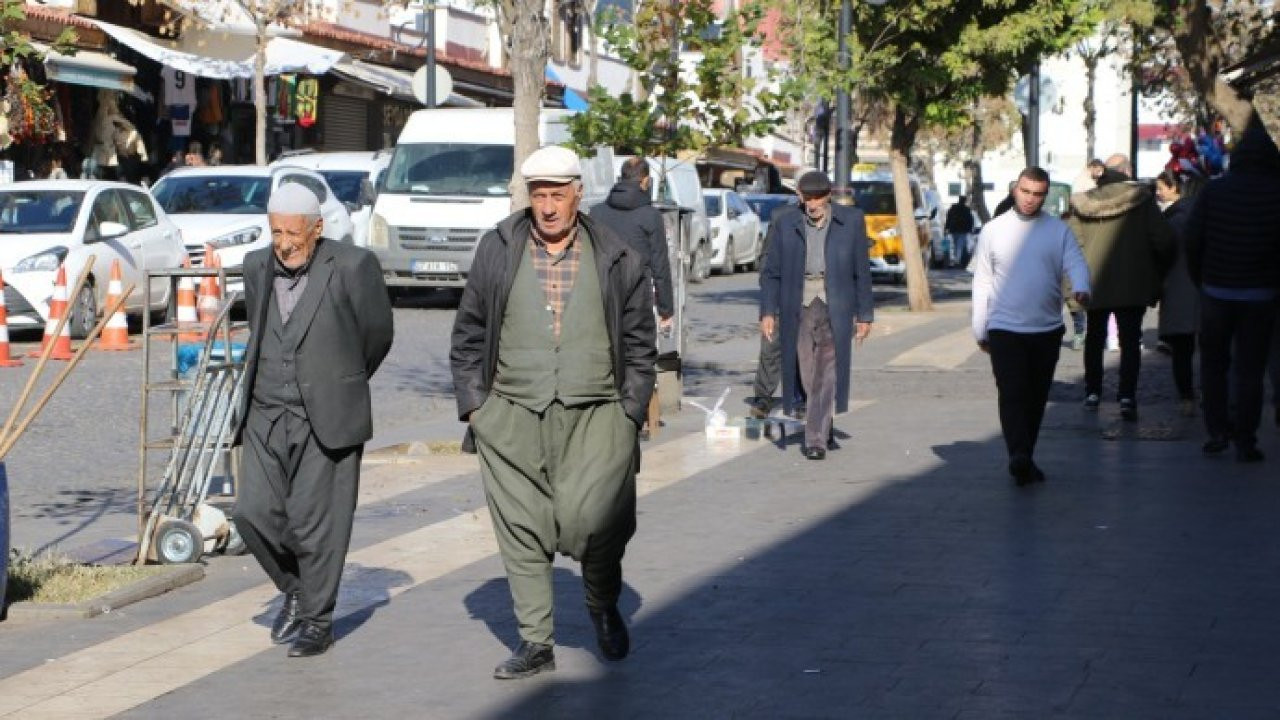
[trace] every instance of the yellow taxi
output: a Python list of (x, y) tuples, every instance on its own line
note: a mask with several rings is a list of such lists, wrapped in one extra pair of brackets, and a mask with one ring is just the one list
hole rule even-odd
[[(906, 268), (898, 225), (897, 211), (891, 174), (877, 165), (855, 164), (851, 188), (855, 205), (864, 212), (866, 229), (870, 244), (869, 251), (872, 276), (876, 279), (887, 279), (900, 283), (905, 280)], [(932, 236), (930, 219), (924, 208), (924, 203), (919, 180), (913, 177), (910, 181), (913, 201), (913, 209), (923, 265), (927, 270), (931, 253)]]

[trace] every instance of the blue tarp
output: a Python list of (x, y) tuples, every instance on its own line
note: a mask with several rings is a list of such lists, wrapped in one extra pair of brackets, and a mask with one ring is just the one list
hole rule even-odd
[[(586, 111), (589, 107), (589, 102), (583, 97), (575, 91), (570, 88), (566, 85), (563, 99), (566, 109), (578, 111)], [(551, 80), (557, 82), (563, 82), (552, 68), (547, 67), (546, 72), (546, 77)]]

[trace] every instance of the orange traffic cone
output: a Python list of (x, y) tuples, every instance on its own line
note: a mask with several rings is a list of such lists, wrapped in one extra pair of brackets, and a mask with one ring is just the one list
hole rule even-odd
[(29, 352), (27, 357), (40, 357), (47, 346), (52, 342), (53, 348), (49, 359), (64, 361), (70, 360), (73, 356), (71, 348), (69, 321), (62, 324), (61, 331), (55, 339), (53, 335), (60, 319), (68, 314), (68, 294), (66, 284), (65, 267), (60, 265), (55, 278), (54, 291), (49, 304), (49, 312), (40, 349)]
[(4, 285), (3, 276), (0, 274), (0, 367), (16, 367), (24, 364), (19, 360), (11, 358), (7, 321), (7, 311), (5, 303)]
[[(100, 334), (98, 349), (109, 351), (125, 351), (137, 349), (137, 344), (130, 341), (127, 320), (122, 306), (109, 319)], [(113, 307), (123, 292), (119, 260), (115, 259), (112, 263), (106, 303), (107, 307)]]
[[(177, 295), (177, 324), (181, 327), (191, 326), (198, 322), (196, 293), (194, 280), (190, 277), (182, 277), (179, 281)], [(201, 333), (189, 333), (179, 334), (179, 340), (184, 342), (204, 340)], [(189, 259), (184, 259), (182, 268), (191, 268)]]
[[(211, 326), (218, 316), (222, 296), (216, 274), (202, 278), (200, 286), (199, 298), (197, 310), (199, 322)], [(212, 247), (206, 246), (205, 260), (204, 264), (206, 268), (215, 270), (220, 268), (220, 261)]]

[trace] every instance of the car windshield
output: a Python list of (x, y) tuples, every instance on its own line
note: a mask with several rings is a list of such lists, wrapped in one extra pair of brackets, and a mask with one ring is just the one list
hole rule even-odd
[(779, 208), (798, 204), (796, 198), (785, 196), (780, 196), (776, 197), (751, 197), (745, 198), (746, 202), (759, 217), (762, 222), (769, 222), (773, 212)]
[(13, 191), (0, 193), (0, 233), (9, 234), (61, 233), (70, 232), (75, 224), (85, 193), (59, 190), (41, 191)]
[(362, 182), (367, 178), (367, 174), (359, 171), (320, 171), (335, 196), (343, 203), (359, 203), (360, 199)]
[(383, 189), (389, 192), (434, 195), (455, 195), (504, 196), (509, 194), (508, 184), (513, 174), (513, 149), (511, 145), (462, 143), (413, 143), (397, 145), (387, 172)]
[(722, 211), (722, 200), (720, 196), (716, 195), (705, 195), (704, 200), (706, 212), (709, 217), (718, 217)]
[(163, 178), (152, 190), (153, 196), (168, 214), (265, 214), (271, 186), (270, 177), (193, 175)]
[(896, 208), (893, 184), (889, 182), (875, 181), (854, 181), (851, 186), (855, 199), (855, 205), (869, 215), (896, 215)]

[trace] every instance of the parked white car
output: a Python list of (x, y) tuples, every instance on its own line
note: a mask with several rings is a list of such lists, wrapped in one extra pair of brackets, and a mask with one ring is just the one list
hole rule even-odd
[(73, 338), (83, 338), (92, 330), (100, 309), (104, 307), (113, 260), (119, 260), (124, 285), (138, 285), (125, 304), (126, 312), (141, 314), (145, 309), (162, 310), (168, 302), (168, 282), (156, 281), (148, 293), (143, 287), (144, 271), (178, 267), (186, 255), (179, 229), (143, 189), (124, 183), (90, 180), (60, 180), (0, 184), (0, 268), (6, 284), (5, 295), (9, 324), (16, 329), (41, 327), (47, 322), (57, 267), (65, 266), (69, 293), (91, 255), (97, 259), (79, 296), (70, 299), (69, 331)]
[(369, 152), (306, 152), (288, 156), (274, 162), (271, 167), (299, 167), (315, 171), (323, 177), (334, 195), (348, 210), (353, 226), (353, 240), (355, 245), (367, 248), (369, 225), (377, 188), (391, 160), (391, 150)]
[(710, 223), (711, 247), (711, 267), (723, 275), (733, 274), (738, 268), (753, 269), (757, 266), (761, 252), (762, 240), (760, 219), (737, 192), (725, 189), (708, 189), (703, 191), (706, 213)]
[[(217, 253), (222, 266), (228, 268), (240, 267), (247, 252), (271, 245), (271, 239), (266, 210), (271, 192), (283, 184), (295, 182), (308, 188), (320, 198), (324, 238), (349, 243), (354, 242), (354, 228), (347, 208), (338, 200), (322, 176), (314, 171), (296, 167), (215, 166), (179, 168), (166, 175), (151, 188), (151, 193), (182, 231), (182, 238), (194, 266), (204, 265), (206, 244)], [(229, 291), (242, 290), (242, 282), (229, 282)]]

